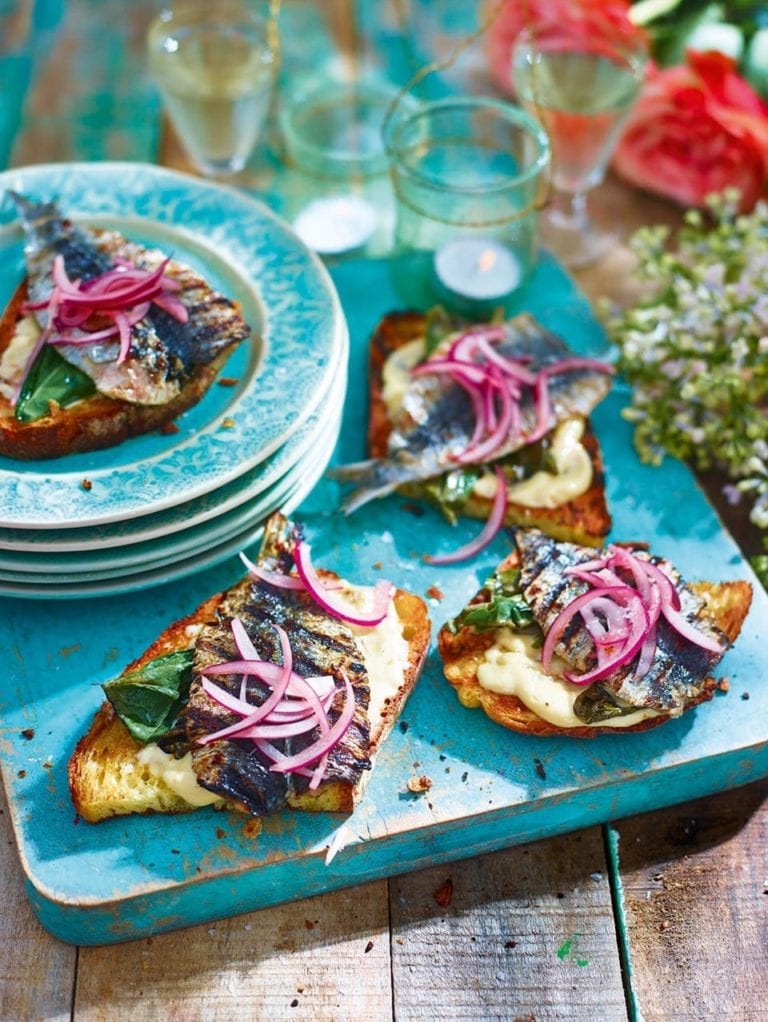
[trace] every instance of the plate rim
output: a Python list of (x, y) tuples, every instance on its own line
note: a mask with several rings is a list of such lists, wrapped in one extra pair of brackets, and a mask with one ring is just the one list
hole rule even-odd
[[(5, 567), (0, 562), (0, 594), (5, 583), (39, 586), (43, 591), (49, 585), (76, 585), (80, 581), (116, 580), (127, 579), (136, 574), (186, 559), (212, 545), (222, 543), (230, 536), (242, 531), (264, 518), (264, 508), (273, 508), (276, 499), (279, 505), (297, 491), (305, 479), (314, 478), (316, 466), (328, 464), (338, 441), (341, 425), (341, 415), (337, 414), (321, 427), (321, 435), (316, 433), (317, 447), (304, 451), (304, 456), (269, 489), (258, 495), (252, 506), (246, 501), (231, 510), (239, 515), (227, 523), (220, 520), (227, 515), (218, 516), (199, 524), (203, 531), (194, 536), (185, 536), (188, 530), (177, 530), (158, 539), (176, 541), (143, 558), (139, 549), (129, 552), (117, 565), (106, 558), (80, 570), (62, 565), (60, 570), (46, 571), (46, 565), (41, 563), (40, 567)], [(317, 450), (319, 457), (310, 458)]]
[[(143, 529), (135, 533), (119, 535), (115, 540), (102, 536), (86, 539), (86, 547), (79, 542), (77, 534), (81, 529), (61, 529), (73, 538), (69, 541), (57, 539), (49, 543), (43, 541), (35, 543), (25, 540), (15, 545), (4, 541), (0, 538), (0, 561), (5, 553), (22, 553), (37, 554), (42, 557), (52, 554), (73, 554), (97, 550), (107, 543), (114, 549), (140, 544), (165, 537), (172, 532), (178, 532), (210, 522), (220, 515), (233, 511), (251, 499), (258, 497), (268, 489), (278, 484), (310, 450), (319, 431), (326, 430), (336, 414), (332, 407), (330, 413), (319, 414), (317, 408), (313, 414), (317, 416), (313, 429), (301, 440), (281, 473), (274, 475), (267, 484), (262, 486), (262, 479), (255, 484), (257, 488), (239, 487), (224, 500), (223, 504), (217, 503), (190, 517), (182, 526), (178, 522), (166, 523)], [(327, 396), (333, 401), (338, 400), (340, 413), (346, 388), (346, 370), (334, 380), (332, 389)], [(311, 416), (285, 443), (290, 443), (303, 430), (308, 428), (313, 420)], [(25, 530), (34, 535), (39, 535), (44, 529)], [(217, 497), (215, 489), (204, 496), (211, 498)], [(235, 485), (242, 476), (223, 485), (228, 486)], [(137, 519), (138, 526), (144, 521), (148, 516), (142, 516)], [(164, 514), (174, 509), (169, 508), (156, 513)], [(189, 501), (175, 506), (178, 510)], [(93, 527), (83, 526), (82, 532)], [(104, 523), (107, 527), (119, 523)], [(279, 450), (271, 456), (277, 457)], [(249, 471), (259, 469), (258, 465)]]

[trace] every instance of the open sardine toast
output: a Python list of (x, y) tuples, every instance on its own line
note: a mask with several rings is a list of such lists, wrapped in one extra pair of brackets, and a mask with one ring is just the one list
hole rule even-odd
[(200, 274), (156, 249), (147, 249), (110, 230), (92, 229), (69, 222), (53, 202), (36, 202), (12, 193), (25, 237), (26, 273), (0, 319), (0, 455), (23, 460), (44, 459), (113, 446), (130, 437), (162, 428), (202, 399), (232, 350), (251, 333), (235, 303), (213, 290)]
[[(452, 521), (461, 516), (489, 519), (496, 488), (495, 466), (501, 467), (508, 487), (504, 524), (537, 526), (555, 537), (598, 546), (610, 529), (611, 521), (606, 503), (602, 460), (598, 442), (589, 425), (588, 414), (610, 389), (610, 373), (595, 370), (596, 362), (574, 359), (564, 343), (525, 314), (490, 328), (495, 353), (519, 362), (525, 384), (514, 395), (519, 418), (508, 417), (508, 435), (485, 443), (486, 459), (475, 460), (485, 441), (477, 433), (477, 417), (465, 390), (444, 376), (412, 375), (414, 367), (425, 368), (425, 340), (436, 328), (430, 313), (394, 312), (384, 317), (376, 328), (370, 345), (368, 451), (371, 461), (333, 470), (333, 476), (356, 487), (344, 506), (352, 511), (372, 497), (393, 491), (435, 503)], [(566, 373), (548, 376), (549, 388), (540, 393), (532, 378), (539, 369), (539, 383), (556, 364), (573, 367)], [(462, 328), (439, 320), (439, 328), (450, 340), (461, 336)], [(488, 430), (501, 425), (506, 409), (503, 404), (492, 411)], [(435, 346), (438, 359), (446, 351), (444, 339)], [(549, 409), (542, 409), (541, 395), (548, 397)], [(482, 365), (482, 358), (474, 354), (468, 361)], [(461, 451), (469, 444), (470, 455), (463, 461)]]
[(424, 600), (382, 581), (372, 590), (340, 583), (333, 574), (314, 570), (299, 528), (277, 513), (268, 520), (260, 557), (245, 579), (202, 603), (193, 614), (169, 626), (141, 656), (104, 687), (107, 698), (69, 761), (69, 786), (78, 815), (89, 823), (131, 813), (179, 813), (213, 802), (260, 817), (284, 808), (350, 813), (361, 795), (376, 756), (416, 682), (429, 644), (430, 622)]
[(445, 675), (465, 707), (482, 709), (496, 722), (515, 731), (541, 736), (593, 737), (607, 730), (639, 731), (654, 727), (711, 698), (718, 685), (713, 674), (721, 658), (737, 638), (750, 607), (752, 590), (748, 581), (686, 583), (670, 562), (631, 546), (612, 545), (599, 551), (574, 544), (559, 542), (534, 529), (516, 529), (515, 547), (465, 609), (439, 631), (438, 644)]

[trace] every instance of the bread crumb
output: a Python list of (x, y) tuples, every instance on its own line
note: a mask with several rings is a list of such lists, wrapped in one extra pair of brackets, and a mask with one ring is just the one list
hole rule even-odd
[(401, 505), (403, 510), (417, 517), (421, 517), (425, 514), (425, 510), (419, 505), (412, 502), (406, 502)]
[(424, 775), (414, 776), (408, 779), (407, 786), (408, 790), (414, 793), (422, 793), (431, 789), (433, 782), (428, 776)]
[(235, 419), (231, 417), (227, 417), (222, 420), (221, 426), (225, 429), (232, 429), (235, 425)]
[(730, 681), (726, 678), (722, 678), (718, 680), (717, 685), (718, 690), (722, 692), (728, 692), (730, 688)]
[(242, 829), (242, 831), (245, 837), (251, 839), (258, 837), (260, 835), (262, 828), (262, 823), (261, 819), (254, 817), (246, 822)]
[(21, 736), (27, 740), (33, 739), (35, 732), (33, 728), (26, 728), (21, 731)]
[(374, 562), (373, 567), (376, 571), (382, 570), (383, 565), (381, 561), (376, 561), (378, 562)]
[(81, 488), (86, 491), (91, 491), (92, 487), (92, 483), (88, 478), (83, 478), (81, 482)]
[(217, 381), (219, 386), (228, 387), (233, 387), (239, 383), (239, 379), (234, 377), (221, 376)]
[(431, 585), (426, 591), (426, 595), (431, 598), (438, 600), (444, 599), (444, 592), (436, 585)]
[(453, 892), (453, 883), (450, 876), (442, 885), (433, 892), (434, 899), (441, 908), (446, 908), (451, 904)]
[(369, 952), (373, 949), (374, 945), (373, 941), (369, 940), (366, 945), (364, 951), (365, 954), (369, 953)]

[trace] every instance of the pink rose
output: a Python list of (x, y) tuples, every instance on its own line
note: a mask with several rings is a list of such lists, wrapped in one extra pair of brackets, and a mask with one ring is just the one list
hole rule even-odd
[(687, 64), (663, 69), (651, 68), (639, 100), (625, 128), (613, 160), (614, 169), (630, 183), (687, 205), (700, 206), (708, 194), (735, 187), (742, 193), (742, 210), (749, 211), (759, 198), (768, 194), (768, 106), (738, 74), (731, 59), (718, 52), (687, 53)]
[[(590, 49), (599, 49), (599, 40), (607, 38), (619, 43), (624, 38), (630, 45), (639, 38), (645, 38), (644, 33), (631, 23), (629, 16), (630, 5), (628, 0), (508, 0), (487, 30), (487, 51), (493, 77), (499, 89), (511, 95), (514, 91), (511, 80), (511, 54), (517, 36), (525, 29), (529, 29), (541, 43), (563, 43), (565, 48), (587, 44)], [(489, 0), (489, 12), (495, 5), (493, 0)]]

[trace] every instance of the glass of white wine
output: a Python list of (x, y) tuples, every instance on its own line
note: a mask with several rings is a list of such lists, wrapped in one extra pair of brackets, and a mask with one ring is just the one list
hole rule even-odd
[(270, 105), (273, 83), (273, 54), (268, 42), (266, 23), (244, 4), (230, 0), (181, 2), (161, 12), (150, 26), (147, 38), (149, 67), (160, 91), (172, 123), (188, 155), (201, 172), (211, 177), (227, 177), (242, 170), (262, 133)]
[(542, 123), (548, 134), (552, 150), (552, 196), (541, 222), (542, 241), (568, 266), (586, 266), (604, 255), (610, 249), (614, 236), (598, 231), (587, 210), (587, 192), (602, 181), (610, 158), (643, 82), (648, 54), (643, 36), (628, 26), (618, 25), (598, 12), (593, 16), (564, 18), (562, 25), (540, 30), (526, 29), (517, 39), (512, 52), (512, 80), (519, 101)]

